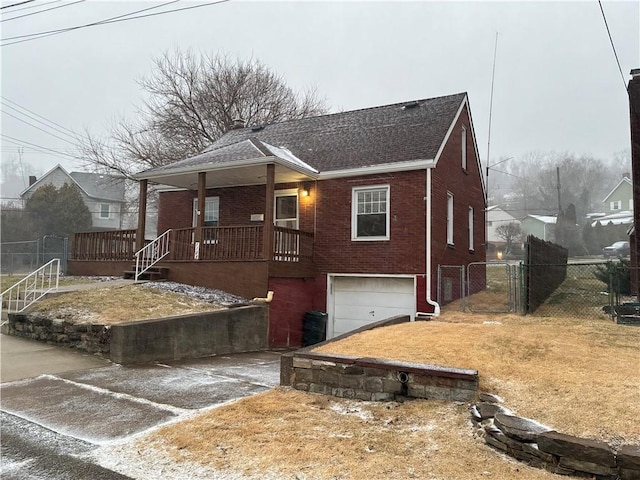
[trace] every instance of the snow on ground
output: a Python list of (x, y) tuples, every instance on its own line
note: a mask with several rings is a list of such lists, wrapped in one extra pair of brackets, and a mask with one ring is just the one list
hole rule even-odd
[(247, 304), (249, 300), (243, 297), (219, 290), (173, 282), (164, 281), (162, 282), (148, 282), (143, 284), (143, 286), (172, 292), (181, 294), (210, 303), (225, 306), (230, 306), (240, 304)]

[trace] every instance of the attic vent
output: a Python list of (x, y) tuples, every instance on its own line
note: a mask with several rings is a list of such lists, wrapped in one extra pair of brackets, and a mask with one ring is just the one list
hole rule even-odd
[(252, 132), (256, 132), (260, 131), (264, 129), (264, 126), (260, 125), (259, 126), (255, 126), (251, 128)]
[(419, 102), (417, 101), (414, 101), (407, 103), (402, 107), (404, 110), (408, 109), (412, 109), (417, 107), (419, 106)]

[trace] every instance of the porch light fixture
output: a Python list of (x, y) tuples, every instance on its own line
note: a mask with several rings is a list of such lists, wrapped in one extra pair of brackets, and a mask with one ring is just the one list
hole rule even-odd
[(301, 189), (300, 194), (301, 197), (308, 197), (310, 192), (310, 187), (308, 183), (304, 183)]

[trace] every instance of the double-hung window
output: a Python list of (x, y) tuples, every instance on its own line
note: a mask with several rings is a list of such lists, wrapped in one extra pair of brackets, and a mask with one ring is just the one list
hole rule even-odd
[(352, 240), (389, 240), (389, 197), (390, 189), (389, 185), (375, 185), (377, 186), (354, 187), (352, 193)]
[(447, 245), (454, 245), (454, 197), (452, 193), (448, 192), (447, 195), (447, 229), (446, 233), (447, 237)]
[(468, 209), (468, 232), (469, 236), (468, 240), (469, 244), (469, 249), (470, 251), (474, 251), (474, 211), (473, 207), (469, 206)]
[(461, 163), (462, 167), (466, 172), (467, 166), (467, 130), (465, 126), (462, 126), (461, 131)]
[(106, 203), (101, 203), (100, 206), (100, 212), (99, 217), (102, 219), (109, 219), (110, 217), (110, 204)]

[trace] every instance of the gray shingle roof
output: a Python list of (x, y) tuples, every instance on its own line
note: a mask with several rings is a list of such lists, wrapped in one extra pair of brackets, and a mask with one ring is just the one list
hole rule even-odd
[(122, 202), (125, 200), (125, 183), (123, 178), (111, 175), (107, 175), (82, 172), (72, 172), (68, 175), (73, 178), (84, 190), (88, 196), (96, 199), (117, 201)]
[(258, 127), (249, 127), (229, 131), (199, 155), (169, 165), (148, 170), (144, 174), (208, 164), (218, 164), (261, 157), (265, 154), (260, 149), (260, 141), (278, 147), (285, 147), (299, 159), (321, 172), (325, 172), (416, 160), (434, 159), (466, 95), (461, 93), (452, 95), (345, 112), (282, 122)]

